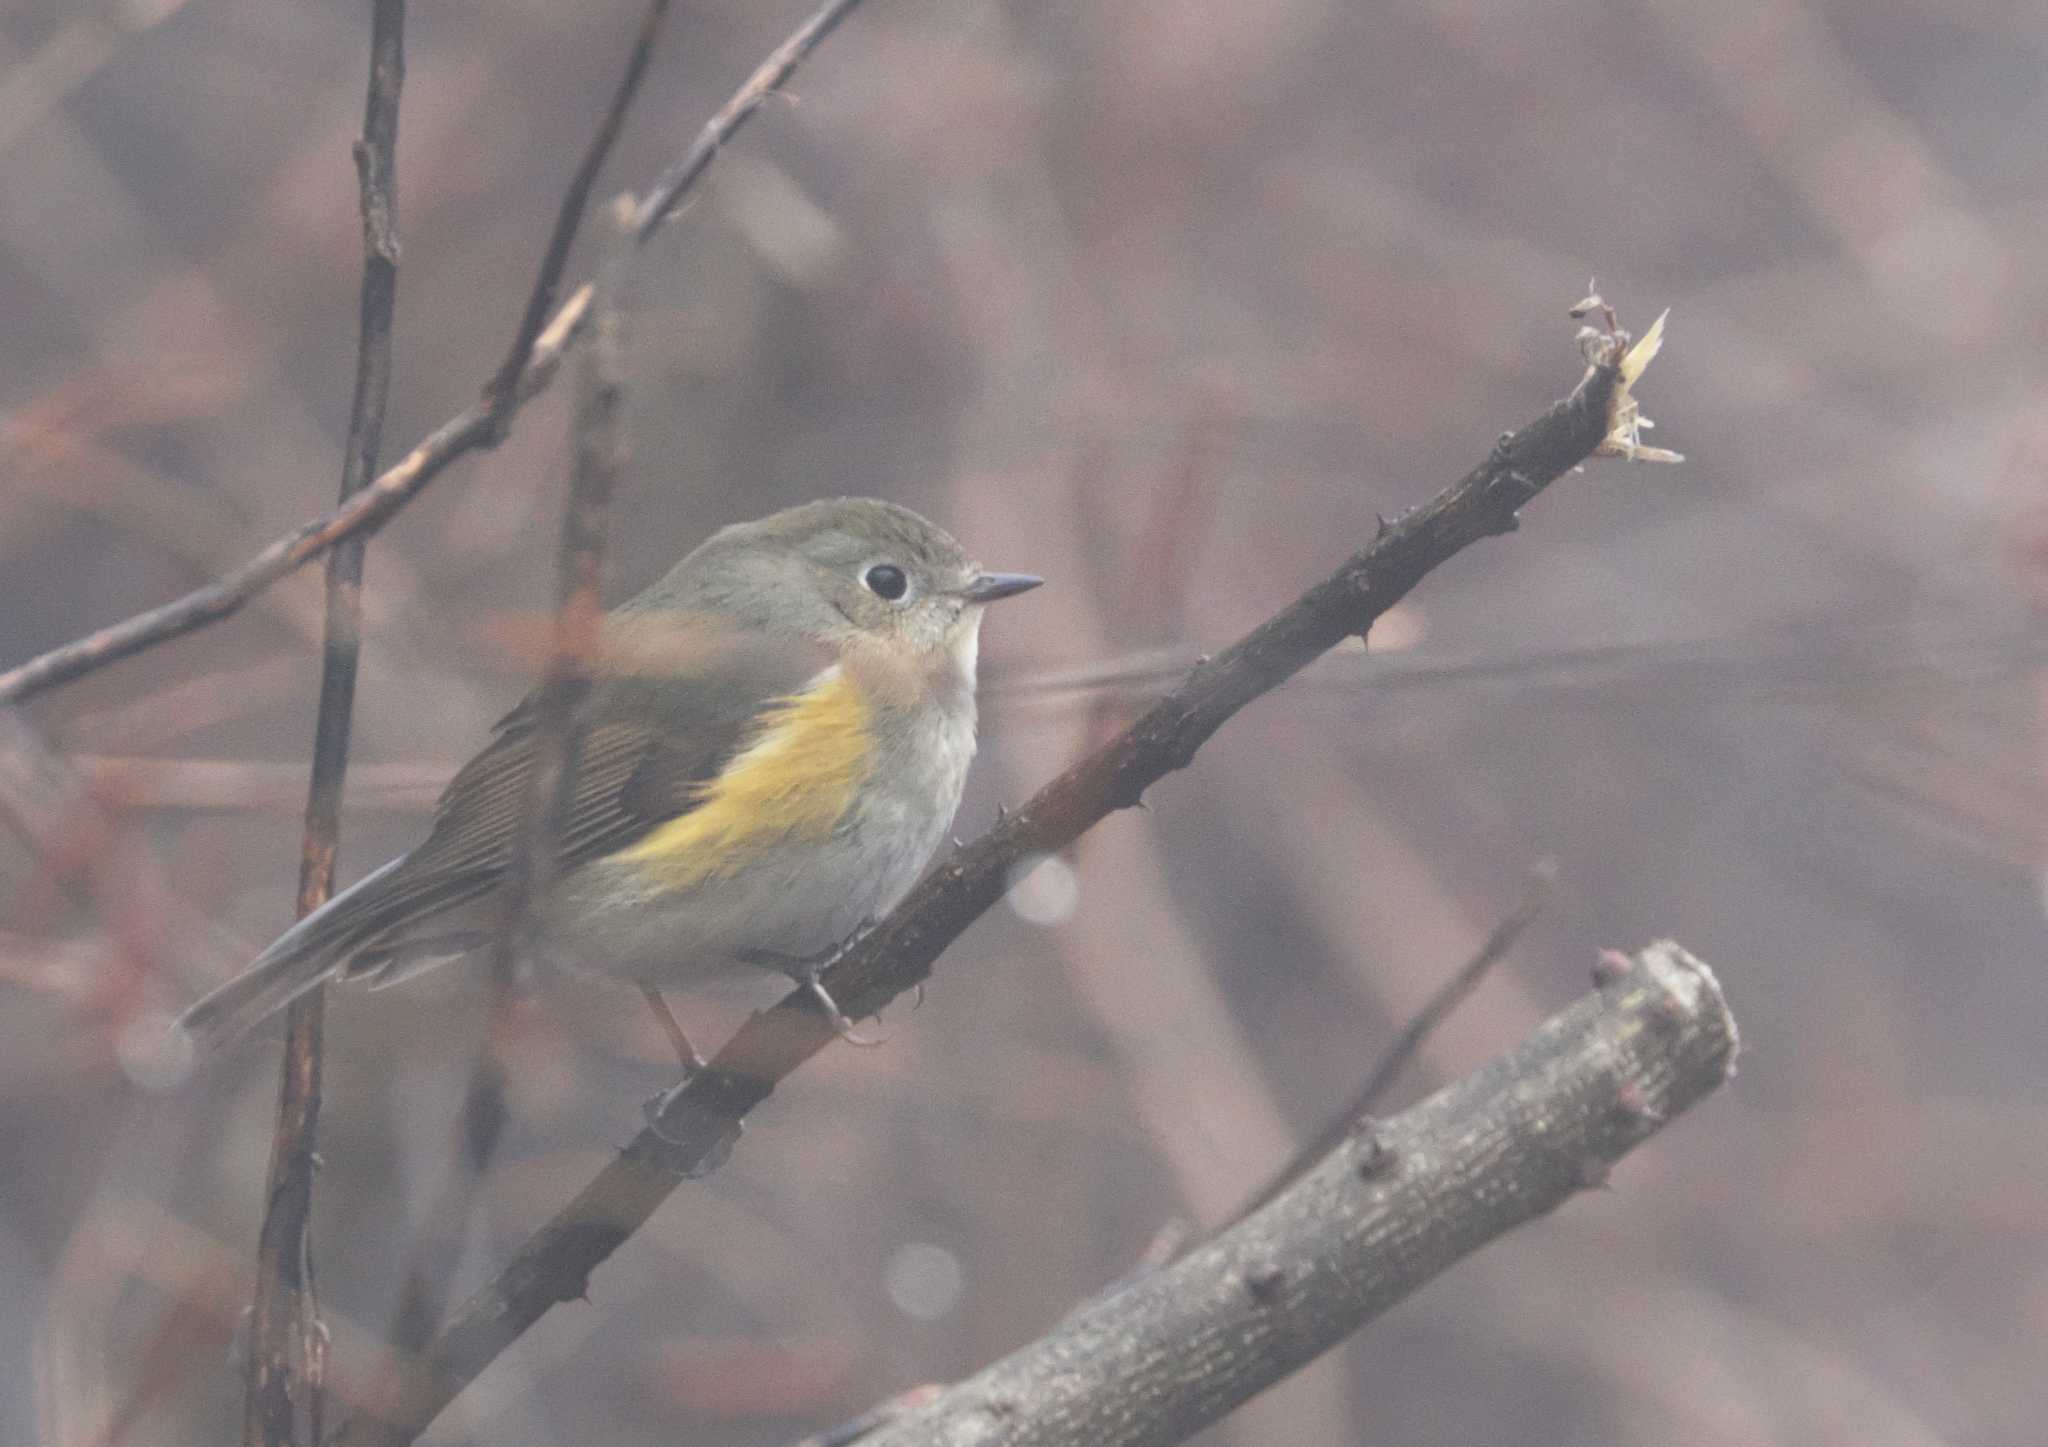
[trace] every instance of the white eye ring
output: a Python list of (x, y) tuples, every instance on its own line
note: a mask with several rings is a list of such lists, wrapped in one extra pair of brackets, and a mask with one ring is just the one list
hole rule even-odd
[(902, 600), (909, 592), (909, 579), (904, 570), (893, 564), (884, 562), (875, 564), (865, 569), (862, 575), (862, 581), (869, 590), (885, 601), (894, 602)]

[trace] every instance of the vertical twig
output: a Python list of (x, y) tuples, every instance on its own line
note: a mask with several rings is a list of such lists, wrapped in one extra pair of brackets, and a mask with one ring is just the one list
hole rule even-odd
[[(546, 886), (560, 814), (574, 788), (576, 705), (588, 689), (588, 665), (602, 613), (603, 518), (622, 453), (616, 417), (623, 383), (624, 337), (619, 302), (632, 252), (668, 218), (706, 173), (722, 146), (860, 2), (829, 0), (771, 53), (702, 128), (685, 155), (661, 173), (643, 203), (612, 218), (622, 235), (606, 248), (591, 307), (596, 315), (576, 427), (577, 472), (563, 532), (560, 595), (551, 660), (538, 705), (536, 761), (528, 799), (528, 827), (508, 871), (505, 911), (490, 966), (492, 1028), (467, 1088), (461, 1112), (462, 1148), (420, 1234), (401, 1292), (392, 1334), (394, 1345), (408, 1351), (424, 1344), (440, 1318), (466, 1231), (474, 1189), (503, 1125), (503, 1072), (492, 1054), (532, 898)], [(571, 180), (513, 346), (479, 407), (491, 413), (526, 394), (504, 388), (514, 361), (530, 375), (535, 326), (551, 305), (588, 197), (644, 75), (668, 0), (651, 0), (613, 99)], [(366, 1414), (350, 1427), (396, 1441), (396, 1430)]]
[[(513, 967), (528, 897), (541, 884), (529, 873), (509, 891), (508, 910), (488, 975), (487, 1027), (465, 1090), (460, 1117), (461, 1147), (419, 1233), (409, 1264), (392, 1333), (392, 1343), (405, 1351), (425, 1344), (438, 1324), (467, 1232), (474, 1191), (496, 1149), (504, 1118), (504, 1075), (496, 1053), (512, 999)], [(649, 66), (671, 0), (650, 0), (614, 93), (564, 192), (537, 276), (531, 288), (511, 347), (482, 395), (494, 446), (516, 409), (534, 345), (553, 310), (567, 262), (587, 209), (589, 194), (613, 148)], [(565, 715), (561, 731), (551, 731), (545, 718), (536, 762), (559, 779), (564, 800), (571, 782), (562, 771), (574, 750), (552, 753), (548, 739), (570, 744)], [(612, 484), (607, 479), (596, 515), (597, 531), (590, 560), (593, 595), (601, 612), (602, 522)], [(558, 609), (555, 648), (564, 647), (564, 615)], [(547, 850), (539, 847), (523, 857), (546, 866)], [(546, 823), (551, 805), (542, 804), (535, 818)], [(577, 509), (579, 492), (572, 492), (570, 511)]]
[(528, 783), (526, 823), (509, 862), (502, 920), (490, 961), (488, 1027), (460, 1109), (461, 1147), (419, 1237), (401, 1294), (391, 1341), (403, 1351), (415, 1351), (430, 1340), (442, 1314), (468, 1226), (474, 1191), (496, 1147), (504, 1120), (504, 1074), (497, 1057), (501, 1028), (508, 1018), (517, 957), (526, 933), (531, 904), (552, 878), (553, 850), (572, 793), (582, 733), (578, 712), (588, 692), (603, 612), (604, 553), (610, 500), (625, 457), (618, 417), (624, 389), (624, 329), (620, 303), (633, 247), (631, 196), (622, 195), (607, 209), (611, 228), (596, 284), (592, 330), (580, 369), (574, 436), (575, 459), (559, 554), (559, 581), (551, 651), (536, 701), (535, 764)]
[[(249, 1382), (243, 1436), (245, 1447), (285, 1447), (324, 1436), (321, 1395), (325, 1358), (324, 1329), (319, 1321), (310, 1229), (321, 1070), (322, 995), (316, 991), (290, 1007), (283, 1073), (251, 1313)], [(340, 494), (344, 502), (367, 485), (375, 473), (390, 379), (391, 326), (396, 286), (395, 156), (403, 58), (404, 0), (374, 0), (370, 67), (363, 134), (353, 149), (359, 178), (364, 267), (360, 293), (358, 360)], [(323, 904), (330, 892), (338, 841), (340, 797), (345, 776), (360, 637), (360, 601), (364, 540), (358, 536), (335, 548), (328, 559), (325, 641), (298, 897), (301, 917)]]
[(555, 225), (511, 347), (484, 393), (495, 429), (508, 422), (531, 349), (553, 307), (568, 258), (583, 218), (591, 190), (615, 142), (648, 67), (671, 0), (650, 0), (624, 71), (599, 126), (578, 163), (558, 209)]
[(505, 1117), (505, 1075), (501, 1059), (501, 1036), (512, 998), (510, 975), (494, 970), (489, 974), (485, 1029), (465, 1087), (460, 1109), (458, 1147), (414, 1241), (389, 1339), (400, 1355), (414, 1354), (431, 1339), (444, 1312), (469, 1229), (477, 1190), (500, 1141)]
[(574, 470), (564, 516), (558, 563), (558, 593), (550, 655), (535, 699), (534, 752), (527, 790), (525, 827), (516, 841), (506, 874), (503, 923), (493, 951), (494, 972), (506, 977), (523, 942), (531, 904), (552, 882), (554, 848), (572, 796), (582, 733), (581, 708), (589, 693), (603, 615), (603, 563), (609, 507), (625, 453), (619, 414), (624, 391), (624, 326), (621, 303), (633, 252), (634, 202), (624, 193), (607, 208), (608, 235), (597, 278), (591, 334), (579, 369), (574, 430)]
[[(531, 907), (552, 880), (555, 845), (573, 790), (584, 723), (579, 716), (590, 689), (603, 618), (603, 570), (609, 506), (626, 455), (620, 419), (625, 383), (625, 327), (621, 306), (636, 242), (633, 197), (623, 193), (606, 208), (608, 233), (595, 284), (591, 331), (578, 373), (573, 470), (558, 556), (558, 592), (550, 653), (535, 699), (534, 761), (527, 782), (524, 822), (508, 862), (501, 920), (490, 960), (494, 1025), (505, 1013), (517, 958), (529, 932)], [(437, 1326), (466, 1227), (473, 1187), (502, 1123), (502, 1073), (489, 1053), (497, 1047), (493, 1028), (463, 1106), (464, 1161), (440, 1196), (422, 1235), (403, 1292), (393, 1343), (410, 1354), (424, 1346)], [(343, 1438), (384, 1445), (411, 1442), (426, 1418), (412, 1419), (403, 1384), (393, 1382), (391, 1399), (350, 1421)]]

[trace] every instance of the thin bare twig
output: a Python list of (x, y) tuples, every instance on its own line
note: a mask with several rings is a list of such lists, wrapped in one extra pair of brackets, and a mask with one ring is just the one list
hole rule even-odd
[[(288, 1013), (282, 1080), (251, 1312), (249, 1381), (243, 1433), (244, 1447), (286, 1447), (324, 1437), (322, 1401), (326, 1347), (318, 1310), (310, 1233), (321, 1081), (322, 993), (317, 990), (293, 1003)], [(395, 170), (399, 102), (404, 72), (404, 0), (375, 0), (364, 128), (354, 151), (359, 177), (364, 264), (360, 293), (358, 358), (340, 495), (344, 504), (366, 488), (375, 472), (389, 388), (397, 261)], [(338, 844), (340, 802), (347, 761), (359, 650), (364, 538), (355, 538), (331, 552), (327, 565), (325, 644), (297, 903), (301, 917), (323, 905), (330, 893)]]
[(1612, 1164), (1731, 1078), (1738, 1046), (1736, 1025), (1710, 969), (1667, 940), (1644, 949), (1617, 978), (1545, 1023), (1518, 1047), (1387, 1122), (1362, 1121), (1276, 1199), (1179, 1260), (1066, 1318), (1050, 1333), (861, 1440), (871, 1447), (950, 1447), (999, 1440), (1009, 1447), (1170, 1447), (1302, 1366), (1485, 1244), (1604, 1181)]
[(530, 903), (551, 882), (554, 849), (572, 793), (582, 732), (580, 709), (589, 692), (604, 612), (603, 585), (605, 540), (611, 499), (626, 454), (619, 417), (625, 389), (623, 296), (633, 252), (634, 199), (622, 194), (609, 207), (610, 231), (598, 279), (591, 336), (580, 372), (574, 436), (575, 464), (564, 516), (558, 563), (558, 595), (550, 655), (535, 700), (533, 765), (527, 784), (526, 825), (514, 847), (505, 879), (503, 923), (493, 955), (498, 972), (509, 973), (524, 932)]
[(1263, 1207), (1305, 1175), (1379, 1106), (1390, 1087), (1442, 1023), (1464, 1002), (1542, 912), (1555, 885), (1556, 863), (1545, 858), (1530, 869), (1522, 898), (1515, 909), (1495, 926), (1471, 959), (1434, 991), (1377, 1060), (1363, 1085), (1326, 1128), (1296, 1154), (1231, 1220), (1232, 1226)]
[(596, 284), (591, 337), (582, 357), (574, 429), (575, 455), (558, 556), (558, 590), (550, 652), (536, 699), (534, 766), (528, 782), (525, 820), (508, 865), (501, 920), (490, 959), (488, 1028), (460, 1112), (461, 1147), (418, 1239), (403, 1289), (392, 1344), (407, 1353), (423, 1346), (438, 1324), (468, 1225), (471, 1204), (503, 1127), (504, 1093), (500, 1030), (512, 1005), (515, 965), (526, 936), (532, 901), (545, 891), (553, 875), (555, 846), (573, 790), (582, 736), (581, 706), (589, 691), (603, 613), (604, 559), (610, 501), (626, 459), (620, 416), (625, 386), (624, 296), (634, 249), (633, 198), (622, 194), (608, 207), (609, 233)]
[[(229, 617), (273, 583), (347, 538), (375, 531), (458, 458), (494, 443), (517, 408), (551, 384), (563, 356), (586, 322), (592, 293), (588, 283), (574, 290), (535, 339), (503, 411), (486, 396), (429, 433), (406, 457), (341, 507), (301, 525), (219, 579), (168, 603), (95, 631), (0, 673), (0, 704), (18, 701)], [(660, 174), (635, 217), (636, 239), (643, 244), (701, 180), (722, 145), (860, 1), (830, 0), (768, 58), (704, 128), (683, 159)]]
[(574, 461), (558, 557), (558, 592), (551, 649), (536, 699), (534, 766), (527, 787), (526, 819), (509, 862), (501, 921), (489, 964), (489, 1027), (469, 1079), (460, 1116), (461, 1147), (418, 1239), (393, 1333), (393, 1345), (409, 1353), (423, 1346), (438, 1324), (468, 1225), (471, 1204), (502, 1129), (504, 1110), (501, 1027), (509, 1018), (517, 958), (526, 937), (532, 901), (545, 891), (553, 875), (555, 846), (573, 790), (582, 736), (581, 706), (589, 691), (603, 613), (604, 558), (611, 497), (627, 456), (620, 419), (625, 387), (625, 294), (634, 250), (633, 199), (623, 194), (608, 207), (609, 233), (596, 284), (591, 336), (579, 370)]
[[(856, 1018), (873, 1013), (926, 978), (939, 954), (1004, 893), (1013, 864), (1027, 855), (1059, 850), (1112, 812), (1138, 804), (1143, 789), (1191, 761), (1199, 747), (1234, 714), (1342, 640), (1363, 632), (1437, 565), (1483, 538), (1513, 531), (1519, 509), (1591, 453), (1609, 433), (1610, 409), (1620, 387), (1626, 338), (1611, 338), (1574, 392), (1524, 429), (1501, 436), (1483, 462), (1459, 482), (1382, 530), (1372, 543), (1238, 643), (1197, 665), (1176, 690), (927, 877), (895, 911), (823, 974), (828, 989)], [(380, 1423), (353, 1418), (342, 1440), (408, 1443), (476, 1376), (555, 1304), (584, 1298), (590, 1273), (637, 1230), (684, 1179), (713, 1170), (737, 1139), (744, 1117), (786, 1077), (837, 1036), (806, 989), (751, 1017), (705, 1069), (667, 1097), (660, 1114), (458, 1311), (424, 1354), (427, 1382)]]
[(780, 89), (811, 54), (858, 4), (861, 0), (826, 0), (825, 4), (761, 63), (750, 77), (701, 130), (688, 153), (661, 172), (645, 193), (634, 222), (637, 237), (642, 243), (670, 217), (712, 164), (723, 145), (738, 131), (767, 97)]
[(399, 1359), (415, 1354), (431, 1338), (442, 1316), (469, 1231), (478, 1189), (501, 1140), (506, 1113), (503, 1028), (511, 995), (508, 982), (495, 973), (490, 976), (485, 1029), (465, 1087), (458, 1118), (459, 1142), (414, 1240), (388, 1339)]
[[(373, 533), (452, 463), (483, 444), (490, 434), (490, 411), (479, 401), (435, 429), (404, 457), (342, 505), (275, 540), (229, 573), (171, 602), (107, 626), (0, 673), (0, 703), (17, 702), (233, 615), (270, 585), (348, 539)], [(591, 294), (586, 286), (571, 295), (532, 349), (518, 393), (522, 404), (550, 384), (568, 347), (586, 319)]]
[(1498, 923), (1472, 958), (1427, 1000), (1386, 1050), (1346, 1111), (1348, 1119), (1361, 1119), (1382, 1102), (1386, 1092), (1439, 1026), (1457, 1009), (1541, 913), (1555, 884), (1556, 863), (1545, 858), (1530, 869), (1523, 896), (1516, 909)]
[(580, 159), (562, 199), (541, 266), (510, 348), (485, 392), (495, 426), (501, 426), (513, 411), (520, 378), (533, 344), (554, 307), (563, 273), (588, 204), (588, 197), (614, 145), (650, 63), (671, 0), (650, 0), (619, 82), (600, 124)]

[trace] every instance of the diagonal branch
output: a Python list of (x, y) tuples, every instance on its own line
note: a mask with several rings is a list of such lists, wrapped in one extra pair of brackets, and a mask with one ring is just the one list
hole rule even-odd
[[(231, 616), (272, 584), (346, 540), (371, 534), (453, 463), (484, 444), (491, 434), (490, 408), (480, 400), (438, 427), (373, 483), (330, 512), (306, 522), (260, 550), (242, 565), (180, 598), (104, 627), (0, 673), (0, 703), (18, 702)], [(586, 320), (591, 294), (586, 286), (573, 293), (535, 344), (522, 377), (519, 399), (523, 402), (546, 388), (558, 370), (566, 350)]]
[[(1362, 633), (1436, 566), (1482, 538), (1513, 531), (1519, 509), (1603, 443), (1627, 375), (1626, 336), (1613, 336), (1590, 351), (1594, 364), (1574, 392), (1524, 429), (1501, 437), (1481, 464), (1462, 480), (1382, 530), (1373, 542), (1245, 638), (1197, 666), (1182, 683), (1129, 726), (927, 877), (897, 910), (824, 973), (825, 986), (858, 1018), (925, 980), (939, 954), (1003, 894), (1012, 866), (1026, 856), (1060, 849), (1115, 810), (1136, 805), (1144, 789), (1191, 761), (1201, 744), (1238, 710), (1281, 683), (1347, 636)], [(739, 1135), (742, 1120), (778, 1083), (836, 1037), (807, 990), (798, 990), (748, 1021), (708, 1067), (668, 1097), (662, 1112), (460, 1310), (425, 1352), (427, 1382), (379, 1424), (358, 1416), (341, 1435), (346, 1442), (408, 1443), (480, 1372), (556, 1304), (583, 1298), (590, 1274), (646, 1221), (683, 1179), (713, 1170)]]
[(671, 0), (650, 0), (613, 97), (563, 196), (541, 266), (507, 356), (484, 392), (496, 425), (503, 425), (516, 407), (520, 378), (533, 345), (554, 306), (568, 258), (587, 208), (589, 194), (610, 153), (647, 70)]
[(770, 54), (700, 131), (687, 154), (658, 175), (640, 203), (634, 224), (638, 239), (643, 243), (668, 220), (702, 178), (726, 142), (738, 131), (768, 97), (780, 90), (810, 55), (858, 4), (861, 0), (829, 0)]
[(999, 1440), (1008, 1447), (1163, 1447), (1187, 1438), (1317, 1356), (1480, 1247), (1605, 1180), (1610, 1165), (1734, 1075), (1737, 1030), (1711, 970), (1669, 940), (1642, 951), (1622, 974), (1547, 1022), (1517, 1048), (1389, 1121), (1357, 1120), (1310, 1169), (1265, 1205), (1183, 1258), (1068, 1317), (1047, 1335), (860, 1440), (867, 1447), (956, 1447)]
[[(316, 990), (289, 1007), (282, 1080), (251, 1312), (249, 1378), (243, 1434), (244, 1447), (285, 1447), (323, 1437), (324, 1329), (319, 1321), (310, 1235), (317, 1124), (321, 1100), (322, 993)], [(359, 179), (364, 265), (360, 291), (358, 360), (340, 492), (343, 504), (364, 490), (376, 470), (389, 388), (397, 262), (395, 170), (399, 102), (404, 72), (404, 0), (375, 0), (363, 135), (354, 150)], [(323, 905), (330, 893), (338, 844), (340, 803), (348, 755), (360, 640), (360, 600), (365, 540), (357, 537), (332, 551), (327, 565), (325, 643), (297, 903), (301, 918)]]
[[(552, 383), (565, 353), (585, 325), (593, 293), (588, 283), (574, 290), (538, 334), (522, 361), (516, 387), (479, 400), (434, 430), (405, 457), (343, 505), (277, 539), (234, 570), (176, 600), (109, 625), (0, 672), (0, 704), (18, 702), (231, 616), (272, 584), (347, 539), (376, 531), (455, 460), (498, 441), (517, 409)], [(766, 60), (703, 128), (684, 157), (657, 177), (636, 219), (636, 238), (642, 245), (701, 181), (721, 147), (772, 92), (783, 84), (860, 0), (829, 0)]]

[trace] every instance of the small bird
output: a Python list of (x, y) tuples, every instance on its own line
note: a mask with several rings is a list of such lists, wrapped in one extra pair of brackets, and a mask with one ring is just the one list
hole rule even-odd
[[(546, 963), (621, 977), (640, 985), (689, 1065), (696, 1058), (658, 991), (750, 966), (776, 968), (810, 985), (842, 1034), (851, 1029), (815, 980), (819, 967), (906, 894), (945, 839), (975, 746), (976, 653), (984, 605), (1039, 586), (1039, 577), (981, 569), (949, 534), (907, 509), (872, 499), (816, 501), (718, 531), (645, 591), (606, 615), (582, 722), (582, 742), (548, 887), (532, 904), (532, 948)], [(388, 985), (490, 942), (503, 910), (502, 886), (524, 822), (536, 741), (536, 701), (529, 694), (442, 793), (427, 840), (307, 914), (236, 976), (187, 1009), (178, 1024), (201, 1050), (221, 1046), (331, 977)]]

